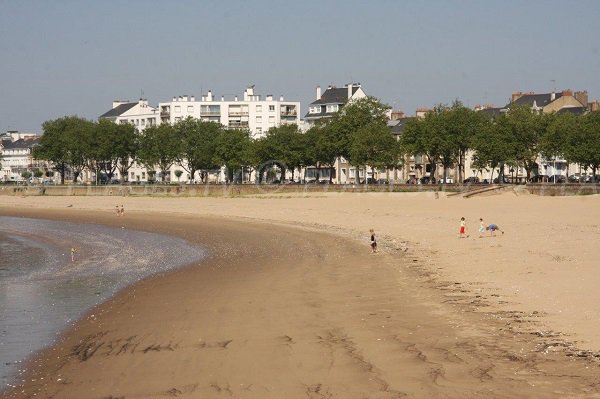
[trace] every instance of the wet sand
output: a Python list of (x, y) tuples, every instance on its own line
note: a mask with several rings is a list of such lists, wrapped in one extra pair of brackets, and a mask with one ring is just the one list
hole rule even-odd
[[(531, 328), (543, 314), (493, 308), (485, 297), (478, 298), (475, 282), (441, 280), (427, 258), (407, 241), (380, 239), (386, 251), (373, 255), (368, 252), (367, 242), (350, 240), (351, 233), (316, 225), (329, 217), (309, 219), (300, 229), (272, 223), (197, 215), (221, 204), (224, 215), (244, 211), (259, 218), (268, 213), (273, 222), (289, 221), (278, 215), (291, 214), (298, 199), (289, 202), (279, 199), (212, 199), (193, 203), (202, 210), (191, 209), (192, 201), (126, 198), (126, 217), (118, 219), (105, 207), (106, 199), (68, 198), (57, 201), (53, 198), (27, 199), (31, 207), (0, 206), (0, 213), (98, 223), (175, 235), (206, 246), (212, 255), (201, 264), (139, 282), (96, 309), (64, 335), (62, 343), (43, 352), (33, 364), (24, 386), (4, 394), (8, 398), (150, 398), (154, 397), (325, 398), (473, 397), (490, 398), (600, 397), (598, 366), (589, 355), (579, 357), (554, 348), (565, 347), (563, 338)], [(303, 204), (309, 208), (325, 201), (313, 198)], [(264, 210), (264, 215), (248, 212), (252, 207)], [(165, 206), (171, 213), (159, 212)], [(343, 198), (350, 206), (353, 199)]]

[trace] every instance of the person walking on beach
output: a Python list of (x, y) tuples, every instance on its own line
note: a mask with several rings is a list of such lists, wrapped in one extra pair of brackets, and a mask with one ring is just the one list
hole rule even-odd
[(374, 229), (370, 229), (371, 236), (370, 237), (370, 244), (372, 252), (373, 253), (377, 252), (377, 245)]
[(504, 232), (504, 231), (500, 229), (498, 225), (494, 224), (490, 224), (485, 228), (490, 232), (490, 236), (492, 237), (495, 236), (495, 231), (500, 231), (502, 234), (503, 236)]
[(120, 210), (120, 216), (124, 216), (124, 211), (125, 213), (124, 208), (124, 207), (125, 206), (121, 205)]
[(73, 247), (71, 247), (71, 261), (74, 262), (75, 260), (75, 255), (76, 249)]
[(484, 225), (483, 220), (484, 219), (480, 218), (479, 237), (482, 238), (486, 230), (486, 226)]
[(121, 215), (121, 213), (118, 205), (116, 205), (116, 213), (119, 218)]
[(469, 236), (470, 235), (466, 234), (466, 225), (465, 218), (463, 217), (461, 217), (459, 233), (459, 238), (468, 238)]

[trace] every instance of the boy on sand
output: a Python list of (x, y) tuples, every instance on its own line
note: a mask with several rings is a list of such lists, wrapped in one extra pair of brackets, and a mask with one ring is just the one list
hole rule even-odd
[(466, 225), (465, 218), (463, 217), (461, 217), (459, 234), (459, 238), (463, 238), (467, 237), (468, 239), (469, 235), (467, 234), (466, 233)]
[(483, 237), (484, 232), (485, 234), (486, 229), (485, 224), (484, 226), (483, 220), (484, 219), (480, 218), (479, 236), (480, 238)]
[(120, 210), (118, 205), (116, 205), (116, 213), (119, 218), (121, 215)]
[(120, 216), (124, 216), (124, 211), (125, 213), (124, 208), (124, 207), (125, 206), (121, 205), (120, 210)]
[(377, 245), (374, 229), (370, 229), (371, 236), (370, 239), (370, 244), (372, 251), (372, 253), (375, 253), (377, 250)]
[(491, 224), (486, 227), (487, 228), (485, 229), (490, 231), (490, 236), (495, 236), (495, 231), (497, 230), (504, 234), (504, 231), (500, 229), (498, 225), (494, 224)]
[(71, 259), (73, 263), (75, 259), (75, 255), (76, 249), (73, 247), (71, 247)]

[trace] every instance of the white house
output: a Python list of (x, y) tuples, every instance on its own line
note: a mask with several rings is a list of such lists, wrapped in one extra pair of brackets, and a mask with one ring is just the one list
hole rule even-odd
[(26, 180), (21, 176), (25, 172), (33, 173), (38, 170), (45, 172), (51, 169), (48, 162), (34, 159), (32, 155), (32, 148), (39, 143), (40, 136), (30, 133), (7, 132), (0, 144), (1, 162), (2, 168), (0, 174), (0, 180), (7, 182), (18, 182)]
[(134, 125), (139, 131), (143, 131), (147, 127), (159, 124), (160, 123), (160, 119), (157, 108), (155, 108), (149, 105), (147, 99), (141, 99), (137, 102), (133, 102), (118, 100), (113, 101), (112, 109), (101, 115), (98, 119), (106, 119), (114, 122), (118, 124), (124, 124), (128, 123)]

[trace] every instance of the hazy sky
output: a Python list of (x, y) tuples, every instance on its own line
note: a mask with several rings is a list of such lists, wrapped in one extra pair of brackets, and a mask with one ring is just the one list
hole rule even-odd
[(142, 91), (153, 106), (183, 93), (197, 97), (211, 89), (216, 96), (241, 94), (247, 85), (256, 85), (256, 94), (270, 94), (301, 102), (303, 115), (314, 98), (315, 87), (360, 82), (367, 93), (411, 115), (416, 109), (459, 99), (470, 106), (486, 103), (505, 105), (513, 91), (588, 90), (590, 99), (600, 98), (600, 1), (484, 1), (326, 1), (184, 1), (0, 0), (0, 131), (13, 130), (41, 132), (41, 122), (67, 115), (77, 115), (92, 119), (109, 110), (113, 99), (138, 100)]

